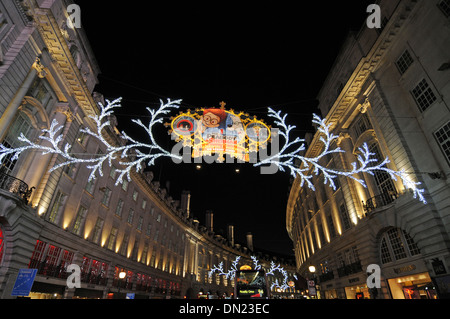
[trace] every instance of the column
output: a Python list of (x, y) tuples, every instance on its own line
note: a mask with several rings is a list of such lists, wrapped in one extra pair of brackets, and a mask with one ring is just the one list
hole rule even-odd
[(11, 122), (12, 122), (21, 104), (24, 97), (35, 79), (36, 75), (43, 79), (46, 75), (44, 68), (40, 62), (40, 58), (36, 58), (36, 60), (25, 78), (22, 84), (18, 90), (15, 95), (6, 108), (0, 119), (0, 139), (3, 139)]

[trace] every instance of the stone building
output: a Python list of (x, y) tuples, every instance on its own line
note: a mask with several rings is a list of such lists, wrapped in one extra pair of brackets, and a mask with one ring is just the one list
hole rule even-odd
[[(293, 183), (287, 207), (287, 229), (294, 244), (298, 272), (308, 278), (314, 278), (307, 269), (314, 265), (321, 298), (391, 298), (395, 299), (442, 298), (449, 296), (450, 268), (450, 188), (448, 182), (450, 158), (449, 146), (450, 120), (450, 55), (450, 2), (445, 0), (421, 1), (400, 0), (378, 2), (381, 9), (381, 28), (370, 29), (364, 24), (359, 32), (349, 33), (318, 95), (320, 113), (331, 126), (331, 131), (339, 137), (332, 147), (338, 146), (346, 152), (327, 157), (323, 165), (343, 170), (351, 170), (351, 162), (356, 162), (360, 147), (365, 143), (378, 160), (389, 158), (388, 168), (407, 172), (412, 181), (421, 182), (425, 191), (426, 205), (414, 198), (409, 189), (400, 179), (393, 181), (387, 173), (361, 174), (357, 177), (365, 181), (367, 189), (348, 177), (338, 177), (336, 192), (324, 185), (322, 175), (314, 178), (315, 192), (300, 186), (298, 179)], [(381, 270), (381, 289), (371, 289), (367, 285), (367, 267), (372, 264), (379, 265)], [(317, 156), (323, 148), (319, 131), (308, 137), (307, 157)]]
[[(227, 268), (238, 255), (248, 261), (253, 252), (246, 247), (235, 244), (233, 238), (226, 238), (214, 233), (211, 222), (209, 229), (202, 226), (190, 215), (189, 194), (184, 192), (180, 201), (176, 200), (154, 180), (151, 172), (133, 172), (131, 181), (115, 186), (118, 161), (103, 166), (103, 176), (89, 181), (89, 170), (84, 166), (76, 163), (48, 172), (62, 161), (62, 156), (27, 150), (16, 159), (12, 155), (3, 158), (0, 174), (0, 298), (10, 298), (19, 270), (26, 268), (37, 269), (37, 275), (30, 293), (30, 298), (124, 298), (124, 293), (132, 293), (137, 298), (196, 298), (199, 292), (230, 296), (233, 291), (233, 282), (222, 277), (209, 280), (207, 273), (213, 265), (223, 261)], [(54, 119), (61, 125), (62, 143), (71, 145), (70, 153), (91, 157), (105, 152), (104, 145), (79, 129), (86, 127), (95, 132), (95, 124), (89, 116), (99, 113), (98, 102), (104, 103), (102, 95), (94, 91), (100, 71), (83, 29), (68, 22), (71, 1), (59, 0), (8, 0), (0, 2), (0, 138), (2, 146), (15, 148), (22, 146), (17, 138), (21, 132), (31, 141), (45, 145), (46, 141), (39, 138), (43, 129), (49, 129)], [(110, 117), (111, 126), (104, 129), (104, 137), (110, 144), (119, 145), (124, 142), (116, 128), (116, 118)], [(72, 264), (78, 265), (80, 269), (81, 288), (68, 288), (66, 280), (69, 274), (67, 267)]]

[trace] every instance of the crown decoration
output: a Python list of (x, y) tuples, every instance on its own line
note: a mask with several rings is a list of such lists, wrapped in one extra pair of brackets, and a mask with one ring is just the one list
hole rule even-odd
[(271, 139), (271, 127), (255, 116), (251, 116), (247, 113), (241, 112), (236, 112), (232, 109), (226, 110), (225, 107), (226, 103), (222, 101), (219, 108), (198, 108), (193, 112), (189, 109), (185, 112), (181, 112), (176, 116), (170, 118), (172, 122), (163, 124), (170, 128), (169, 132), (177, 142), (183, 141), (183, 146), (192, 147), (192, 157), (197, 158), (207, 155), (218, 154), (217, 162), (223, 162), (226, 154), (241, 161), (248, 162), (250, 152), (257, 152), (261, 148), (266, 148)]

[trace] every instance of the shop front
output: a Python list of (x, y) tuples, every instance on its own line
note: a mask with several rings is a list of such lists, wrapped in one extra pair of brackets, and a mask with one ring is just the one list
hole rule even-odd
[(421, 259), (417, 259), (415, 260), (405, 261), (404, 263), (389, 267), (381, 270), (381, 273), (385, 276), (392, 299), (437, 299), (438, 297), (437, 291), (423, 260)]
[(430, 277), (428, 272), (427, 272), (417, 274), (398, 277), (396, 278), (388, 279), (389, 286), (393, 299), (437, 299), (437, 292), (435, 286)]

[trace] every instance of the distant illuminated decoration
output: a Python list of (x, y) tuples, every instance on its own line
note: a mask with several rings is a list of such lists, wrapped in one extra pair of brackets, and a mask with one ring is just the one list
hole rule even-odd
[[(232, 280), (235, 278), (236, 274), (239, 270), (250, 270), (252, 269), (257, 270), (261, 270), (261, 266), (258, 259), (254, 256), (250, 256), (253, 262), (254, 268), (248, 265), (243, 265), (238, 271), (237, 266), (240, 260), (241, 256), (237, 256), (235, 260), (232, 262), (231, 267), (227, 272), (224, 271), (223, 266), (223, 262), (219, 263), (218, 266), (214, 265), (212, 269), (208, 272), (208, 276), (211, 278), (214, 273), (225, 276), (225, 278)], [(270, 269), (266, 271), (266, 276), (275, 276), (275, 272), (278, 271), (283, 277), (283, 282), (279, 284), (278, 277), (273, 281), (270, 289), (278, 288), (282, 290), (286, 290), (290, 288), (288, 284), (288, 276), (287, 271), (279, 264), (277, 265), (271, 260)], [(243, 266), (246, 269), (242, 269)]]
[(226, 102), (220, 102), (221, 108), (206, 108), (196, 109), (193, 113), (189, 110), (171, 118), (173, 122), (164, 124), (170, 127), (170, 133), (175, 134), (177, 142), (182, 141), (184, 146), (188, 146), (192, 147), (192, 157), (196, 158), (214, 154), (219, 155), (218, 162), (225, 160), (224, 156), (228, 155), (241, 161), (249, 162), (249, 152), (258, 152), (259, 148), (265, 148), (270, 138), (270, 128), (262, 121), (250, 116), (246, 113), (225, 109)]

